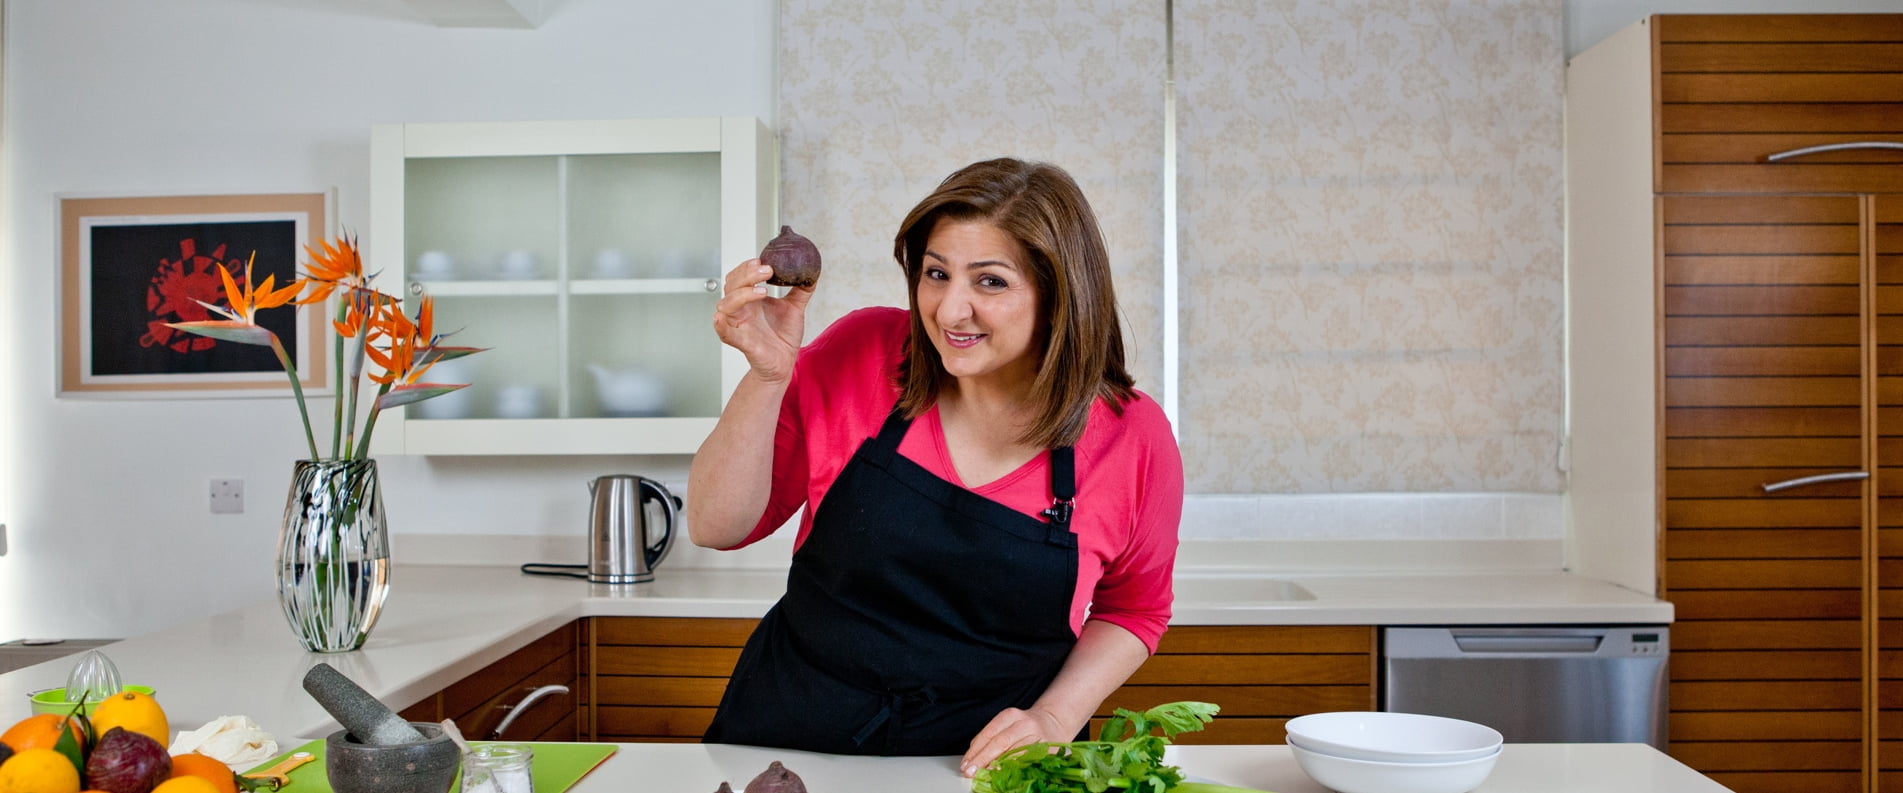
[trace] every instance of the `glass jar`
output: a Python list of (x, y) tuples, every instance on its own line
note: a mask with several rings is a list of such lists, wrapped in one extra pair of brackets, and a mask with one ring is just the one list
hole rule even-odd
[(526, 744), (512, 743), (477, 744), (463, 755), (460, 791), (464, 793), (533, 793), (534, 787), (531, 772), (533, 749)]

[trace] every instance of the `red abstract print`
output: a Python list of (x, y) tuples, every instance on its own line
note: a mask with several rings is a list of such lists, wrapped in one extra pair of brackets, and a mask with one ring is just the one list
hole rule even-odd
[(165, 323), (199, 321), (215, 318), (200, 301), (217, 305), (228, 305), (217, 268), (227, 267), (221, 262), (227, 248), (221, 243), (208, 255), (197, 254), (197, 241), (187, 238), (179, 241), (180, 255), (176, 260), (161, 259), (148, 285), (145, 303), (149, 315), (146, 333), (139, 339), (142, 347), (166, 346), (179, 353), (212, 349), (217, 343), (215, 339), (190, 334), (167, 327)]

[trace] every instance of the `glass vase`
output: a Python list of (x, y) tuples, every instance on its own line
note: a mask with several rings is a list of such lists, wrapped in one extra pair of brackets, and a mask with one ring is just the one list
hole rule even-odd
[(285, 509), (277, 553), (277, 591), (284, 614), (293, 632), (307, 650), (318, 652), (345, 652), (360, 649), (377, 620), (389, 588), (389, 542), (376, 463), (372, 460), (301, 460), (296, 463)]

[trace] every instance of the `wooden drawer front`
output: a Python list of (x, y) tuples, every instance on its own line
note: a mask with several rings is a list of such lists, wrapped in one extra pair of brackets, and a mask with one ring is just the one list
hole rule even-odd
[(1159, 644), (1158, 652), (1103, 704), (1089, 729), (1093, 737), (1116, 707), (1140, 710), (1171, 701), (1193, 700), (1217, 703), (1223, 710), (1206, 730), (1178, 737), (1181, 743), (1283, 743), (1283, 724), (1291, 717), (1322, 711), (1375, 709), (1376, 629), (1369, 626), (1182, 626), (1170, 628)]
[(1903, 196), (1883, 195), (1869, 199), (1868, 213), (1874, 225), (1867, 239), (1873, 248), (1869, 253), (1878, 291), (1877, 356), (1878, 400), (1875, 489), (1878, 494), (1875, 573), (1877, 589), (1874, 606), (1877, 622), (1876, 706), (1877, 766), (1894, 790), (1903, 790), (1903, 325), (1898, 324), (1903, 318)]
[(528, 705), (513, 721), (503, 738), (511, 740), (538, 740), (565, 723), (569, 729), (560, 740), (576, 740), (573, 730), (585, 693), (581, 688), (578, 624), (572, 622), (454, 684), (440, 694), (443, 717), (454, 719), (462, 731), (472, 739), (492, 739), (492, 731), (523, 702), (528, 693), (546, 685), (568, 686), (570, 692), (550, 694)]
[(1653, 27), (1657, 46), (1658, 193), (1787, 192), (1887, 192), (1903, 187), (1903, 151), (1875, 149), (1812, 154), (1775, 163), (1764, 160), (1770, 154), (1820, 145), (1903, 138), (1903, 14), (1848, 14), (1801, 17), (1785, 15), (1658, 16)]
[(595, 740), (622, 742), (669, 742), (698, 741), (710, 723), (741, 650), (758, 621), (750, 619), (599, 617), (590, 620), (594, 702), (592, 735)]

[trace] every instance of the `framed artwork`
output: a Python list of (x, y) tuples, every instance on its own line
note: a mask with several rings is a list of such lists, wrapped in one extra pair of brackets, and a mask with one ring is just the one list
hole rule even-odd
[[(246, 262), (251, 261), (254, 286), (273, 275), (279, 288), (298, 277), (304, 245), (315, 245), (327, 231), (327, 193), (60, 199), (60, 394), (77, 396), (176, 397), (291, 395), (290, 381), (270, 347), (222, 341), (172, 330), (165, 323), (222, 318), (199, 303), (227, 306), (219, 268), (227, 268), (241, 285)], [(256, 321), (276, 334), (295, 364), (303, 390), (321, 390), (329, 380), (321, 345), (328, 328), (322, 308), (286, 306), (259, 311)]]

